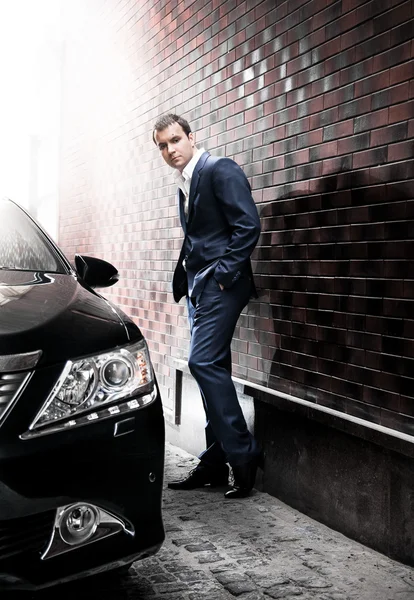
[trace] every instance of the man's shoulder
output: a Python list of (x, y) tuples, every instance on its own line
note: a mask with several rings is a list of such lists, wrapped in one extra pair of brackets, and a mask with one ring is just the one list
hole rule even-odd
[(227, 178), (228, 176), (245, 179), (246, 177), (241, 167), (232, 159), (222, 156), (215, 156), (206, 151), (203, 154), (199, 160), (197, 166), (201, 176), (204, 181), (220, 181)]
[(215, 165), (221, 158), (216, 156), (211, 155), (208, 151), (204, 151), (200, 157), (197, 163), (197, 167), (200, 171), (204, 177), (210, 175)]
[(204, 153), (207, 155), (205, 159), (204, 167), (212, 171), (218, 164), (220, 168), (232, 167), (234, 166), (238, 167), (237, 163), (233, 160), (227, 157), (211, 155), (209, 152)]
[(222, 156), (214, 156), (210, 155), (206, 161), (205, 166), (210, 167), (207, 169), (212, 176), (216, 179), (221, 179), (230, 176), (238, 178), (247, 178), (243, 170), (237, 162), (230, 158)]

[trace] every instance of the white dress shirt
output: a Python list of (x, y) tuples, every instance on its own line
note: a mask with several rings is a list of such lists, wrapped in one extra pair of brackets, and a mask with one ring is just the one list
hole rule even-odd
[(185, 167), (182, 172), (176, 171), (175, 175), (174, 173), (176, 183), (182, 191), (184, 195), (184, 211), (186, 220), (188, 219), (189, 197), (191, 182), (192, 175), (195, 167), (202, 154), (205, 152), (205, 148), (199, 148), (196, 152), (192, 158), (189, 162)]

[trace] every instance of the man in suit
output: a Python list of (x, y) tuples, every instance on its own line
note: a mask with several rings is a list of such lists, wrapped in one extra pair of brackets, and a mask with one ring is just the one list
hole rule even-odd
[(176, 302), (186, 296), (191, 337), (188, 365), (199, 386), (206, 414), (206, 450), (201, 453), (199, 465), (184, 479), (167, 484), (173, 489), (192, 489), (205, 486), (227, 485), (228, 481), (228, 462), (233, 469), (234, 487), (225, 494), (225, 498), (238, 498), (247, 496), (253, 487), (257, 469), (262, 460), (261, 448), (247, 428), (231, 376), (231, 341), (239, 315), (255, 292), (250, 257), (260, 235), (260, 221), (247, 178), (240, 167), (228, 158), (213, 157), (202, 149), (197, 149), (188, 121), (174, 114), (168, 114), (158, 119), (154, 126), (153, 139), (167, 164), (176, 170), (177, 196), (181, 223), (184, 233), (184, 240), (173, 278), (173, 294)]

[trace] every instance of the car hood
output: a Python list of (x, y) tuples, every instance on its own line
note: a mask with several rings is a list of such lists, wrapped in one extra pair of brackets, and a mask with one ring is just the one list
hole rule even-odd
[(74, 275), (37, 272), (7, 271), (1, 270), (0, 275), (0, 356), (31, 352), (41, 350), (42, 354), (37, 366), (46, 366), (78, 357), (100, 352), (122, 345), (142, 337), (138, 327), (118, 309), (94, 291), (84, 287)]

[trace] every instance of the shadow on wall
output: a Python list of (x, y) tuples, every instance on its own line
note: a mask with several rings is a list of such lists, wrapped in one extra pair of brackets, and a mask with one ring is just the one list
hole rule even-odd
[[(251, 305), (250, 314), (254, 315), (256, 333), (270, 364), (267, 384), (271, 388), (403, 431), (414, 432), (413, 372), (414, 362), (414, 283), (413, 279), (414, 235), (414, 202), (409, 180), (412, 161), (358, 171), (346, 171), (309, 182), (310, 190), (306, 195), (297, 190), (297, 184), (283, 186), (277, 200), (264, 205), (261, 212), (262, 230), (260, 245), (253, 256), (255, 276), (259, 293), (259, 301)], [(273, 349), (262, 342), (273, 340)], [(265, 318), (264, 304), (269, 307)]]

